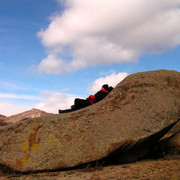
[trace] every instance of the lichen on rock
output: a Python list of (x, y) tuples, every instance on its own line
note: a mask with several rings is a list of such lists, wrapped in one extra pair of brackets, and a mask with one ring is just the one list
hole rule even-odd
[(138, 73), (130, 75), (120, 82), (106, 98), (95, 104), (80, 110), (69, 113), (31, 119), (13, 124), (0, 127), (0, 163), (17, 171), (25, 172), (27, 171), (50, 170), (71, 167), (81, 164), (101, 159), (105, 157), (120, 148), (126, 149), (131, 143), (135, 144), (141, 140), (150, 137), (175, 122), (180, 116), (180, 73), (175, 71), (160, 70), (154, 71)]

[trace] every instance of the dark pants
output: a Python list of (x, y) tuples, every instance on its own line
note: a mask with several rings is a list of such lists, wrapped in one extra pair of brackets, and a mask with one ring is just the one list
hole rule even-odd
[(79, 109), (89, 106), (90, 104), (89, 100), (82, 99), (76, 98), (74, 102), (74, 104), (73, 108), (75, 109)]
[(59, 115), (61, 113), (65, 113), (74, 111), (85, 107), (89, 106), (90, 104), (89, 100), (81, 99), (77, 98), (74, 100), (74, 104), (71, 109), (61, 110), (59, 110)]

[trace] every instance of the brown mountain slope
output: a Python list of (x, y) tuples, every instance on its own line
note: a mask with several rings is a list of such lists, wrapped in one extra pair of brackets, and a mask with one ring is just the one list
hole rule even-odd
[(15, 123), (19, 121), (25, 120), (33, 118), (42, 117), (50, 115), (52, 115), (52, 113), (47, 113), (47, 112), (36, 109), (33, 108), (33, 109), (26, 111), (22, 113), (20, 113), (16, 115), (11, 116), (6, 118), (6, 122), (9, 123)]
[(4, 126), (8, 124), (3, 120), (0, 119), (0, 126)]
[(0, 115), (0, 120), (5, 120), (7, 117), (1, 114)]
[(0, 114), (0, 126), (8, 125), (7, 124), (5, 121), (7, 118), (6, 116)]

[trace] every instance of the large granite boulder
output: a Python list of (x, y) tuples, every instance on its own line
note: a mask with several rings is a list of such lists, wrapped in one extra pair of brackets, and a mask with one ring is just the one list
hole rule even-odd
[(69, 113), (31, 119), (2, 127), (0, 127), (0, 163), (17, 171), (31, 171), (53, 169), (71, 167), (84, 163), (96, 160), (103, 158), (119, 149), (129, 149), (128, 146), (132, 142), (133, 144), (143, 144), (142, 148), (138, 145), (138, 149), (142, 149), (146, 147), (146, 139), (153, 144), (153, 139), (161, 138), (169, 129), (175, 125), (175, 121), (180, 117), (180, 73), (175, 71), (159, 70), (161, 71), (143, 72), (130, 75), (117, 85), (111, 93), (103, 100), (93, 105), (80, 110)]

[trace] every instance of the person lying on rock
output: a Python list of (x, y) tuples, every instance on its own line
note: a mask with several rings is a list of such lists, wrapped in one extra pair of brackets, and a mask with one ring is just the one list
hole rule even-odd
[(88, 98), (84, 99), (76, 98), (74, 101), (74, 105), (71, 106), (71, 109), (61, 110), (59, 110), (59, 114), (62, 113), (64, 113), (74, 111), (88, 106), (100, 101), (108, 95), (110, 91), (111, 92), (113, 88), (111, 85), (110, 87), (106, 84), (104, 84), (101, 89), (102, 90), (98, 91), (95, 95), (90, 95)]

